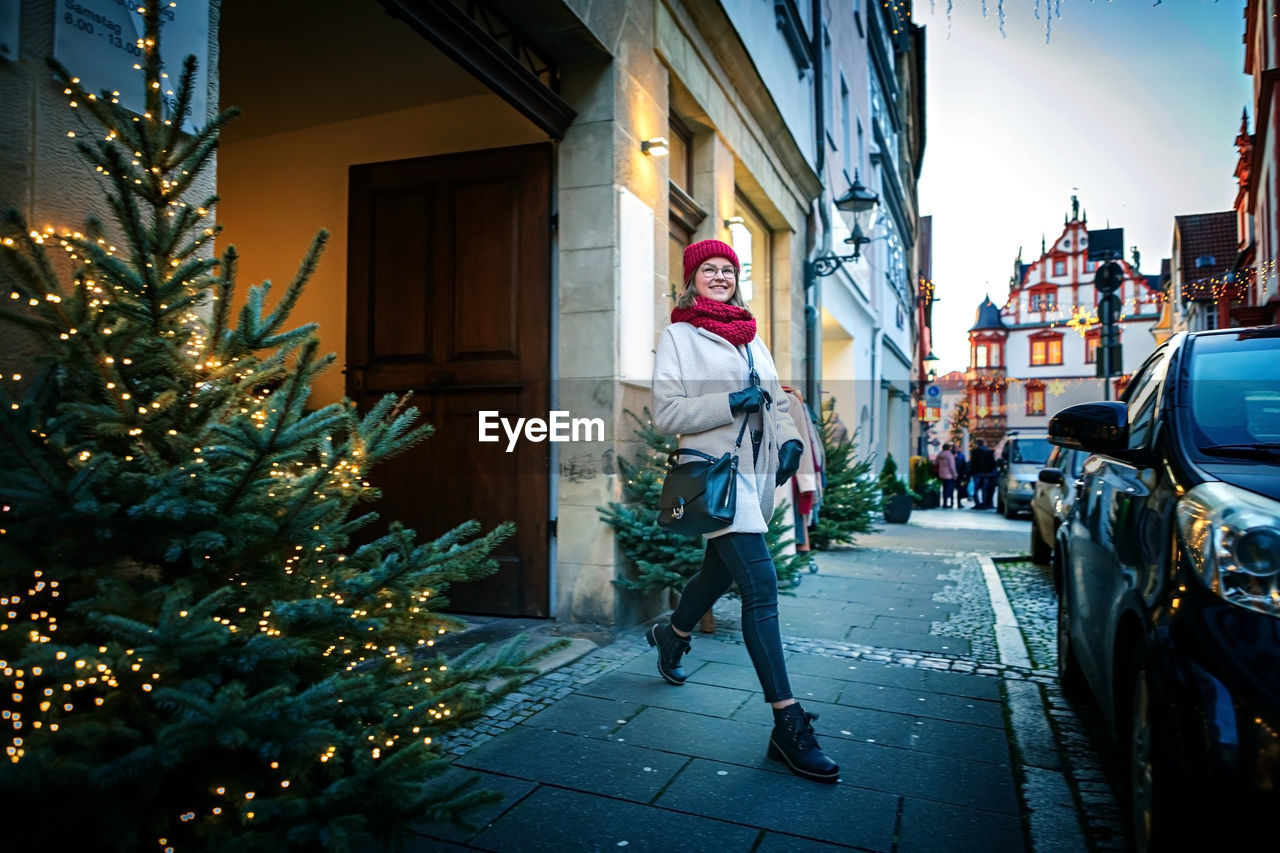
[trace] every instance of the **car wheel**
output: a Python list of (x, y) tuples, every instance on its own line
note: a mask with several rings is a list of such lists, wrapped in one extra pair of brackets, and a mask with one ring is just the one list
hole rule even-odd
[(1008, 519), (1013, 519), (1018, 515), (1018, 511), (1007, 501), (1005, 501), (1003, 507), (1003, 514)]
[(1175, 810), (1172, 800), (1175, 784), (1168, 766), (1167, 742), (1164, 735), (1163, 718), (1154, 706), (1149, 664), (1140, 650), (1134, 653), (1127, 693), (1129, 698), (1125, 716), (1118, 717), (1122, 725), (1127, 721), (1128, 733), (1123, 754), (1127, 761), (1127, 789), (1133, 849), (1139, 853), (1176, 848), (1177, 844), (1170, 838)]
[(999, 494), (997, 494), (996, 504), (997, 504), (996, 508), (998, 513), (1005, 514), (1006, 506), (1002, 496)]
[(1043, 540), (1038, 531), (1033, 514), (1030, 536), (1030, 555), (1032, 562), (1038, 565), (1049, 565), (1052, 551), (1051, 546)]
[(1057, 667), (1060, 686), (1064, 693), (1069, 696), (1083, 695), (1086, 684), (1084, 675), (1074, 651), (1070, 635), (1070, 612), (1067, 592), (1064, 584), (1059, 590), (1057, 605)]

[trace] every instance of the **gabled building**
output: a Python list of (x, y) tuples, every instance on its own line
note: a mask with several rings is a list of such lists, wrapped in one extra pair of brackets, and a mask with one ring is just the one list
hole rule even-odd
[[(1074, 196), (1060, 235), (1050, 244), (1042, 242), (1042, 255), (1032, 263), (1015, 262), (1006, 304), (998, 310), (988, 297), (978, 308), (975, 323), (970, 332), (971, 355), (968, 384), (973, 435), (994, 441), (1010, 428), (1045, 428), (1051, 415), (1070, 404), (1102, 399), (1107, 395), (1096, 370), (1102, 329), (1098, 321), (1098, 296), (1094, 283), (1100, 260), (1090, 258), (1090, 243), (1124, 245), (1121, 229), (1091, 230)], [(1162, 299), (1158, 275), (1144, 276), (1137, 267), (1139, 260), (1135, 249), (1132, 263), (1118, 258), (1123, 276), (1118, 294), (1121, 302), (1120, 331), (1121, 361), (1113, 371), (1112, 400), (1120, 393), (1127, 378), (1155, 348), (1152, 328), (1158, 318)]]
[(1238, 254), (1237, 214), (1234, 210), (1211, 213), (1175, 216), (1172, 249), (1172, 264), (1169, 291), (1174, 331), (1198, 331), (1223, 327), (1231, 325), (1231, 304), (1242, 295), (1237, 286), (1235, 262)]

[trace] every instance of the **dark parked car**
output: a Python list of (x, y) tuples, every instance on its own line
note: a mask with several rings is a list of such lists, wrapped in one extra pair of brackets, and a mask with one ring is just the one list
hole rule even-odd
[(1235, 833), (1248, 849), (1278, 849), (1274, 819), (1280, 808), (1280, 326), (1176, 335), (1160, 347), (1133, 376), (1122, 401), (1072, 405), (1053, 418), (1048, 429), (1053, 443), (1089, 452), (1075, 506), (1060, 532), (1059, 669), (1065, 690), (1089, 686), (1116, 735), (1125, 769), (1136, 849), (1192, 849), (1194, 832), (1214, 833), (1213, 849), (1225, 849)]
[(1083, 451), (1055, 446), (1051, 451), (1045, 466), (1039, 472), (1031, 503), (1032, 523), (1030, 537), (1030, 554), (1033, 562), (1043, 565), (1049, 564), (1058, 529), (1074, 502), (1076, 490), (1074, 483), (1081, 476), (1083, 463), (1087, 456)]

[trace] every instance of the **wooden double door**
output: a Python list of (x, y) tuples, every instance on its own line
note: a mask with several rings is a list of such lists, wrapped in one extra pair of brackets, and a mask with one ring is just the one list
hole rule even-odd
[(518, 531), (494, 553), (501, 569), (486, 580), (455, 585), (447, 592), (453, 611), (500, 615), (549, 616), (549, 444), (520, 440), (509, 453), (505, 434), (494, 444), (478, 441), (480, 412), (495, 412), (514, 423), (517, 417), (547, 417), (549, 399), (550, 257), (550, 144), (540, 144), (352, 166), (349, 178), (348, 334), (346, 393), (364, 411), (386, 394), (413, 391), (412, 402), (436, 431), (426, 442), (373, 470), (372, 478), (385, 495), (377, 508), (383, 521), (400, 520), (417, 531), (420, 540), (433, 538), (467, 519), (477, 519), (486, 531), (502, 521), (515, 521)]

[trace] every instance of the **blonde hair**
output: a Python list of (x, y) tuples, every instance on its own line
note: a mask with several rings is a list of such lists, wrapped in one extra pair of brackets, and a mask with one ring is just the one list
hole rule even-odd
[[(691, 308), (697, 296), (697, 291), (694, 282), (700, 271), (696, 269), (685, 282), (683, 291), (676, 298), (676, 308)], [(747, 307), (741, 296), (741, 289), (735, 275), (735, 285), (734, 290), (728, 302), (732, 305), (743, 308)]]

